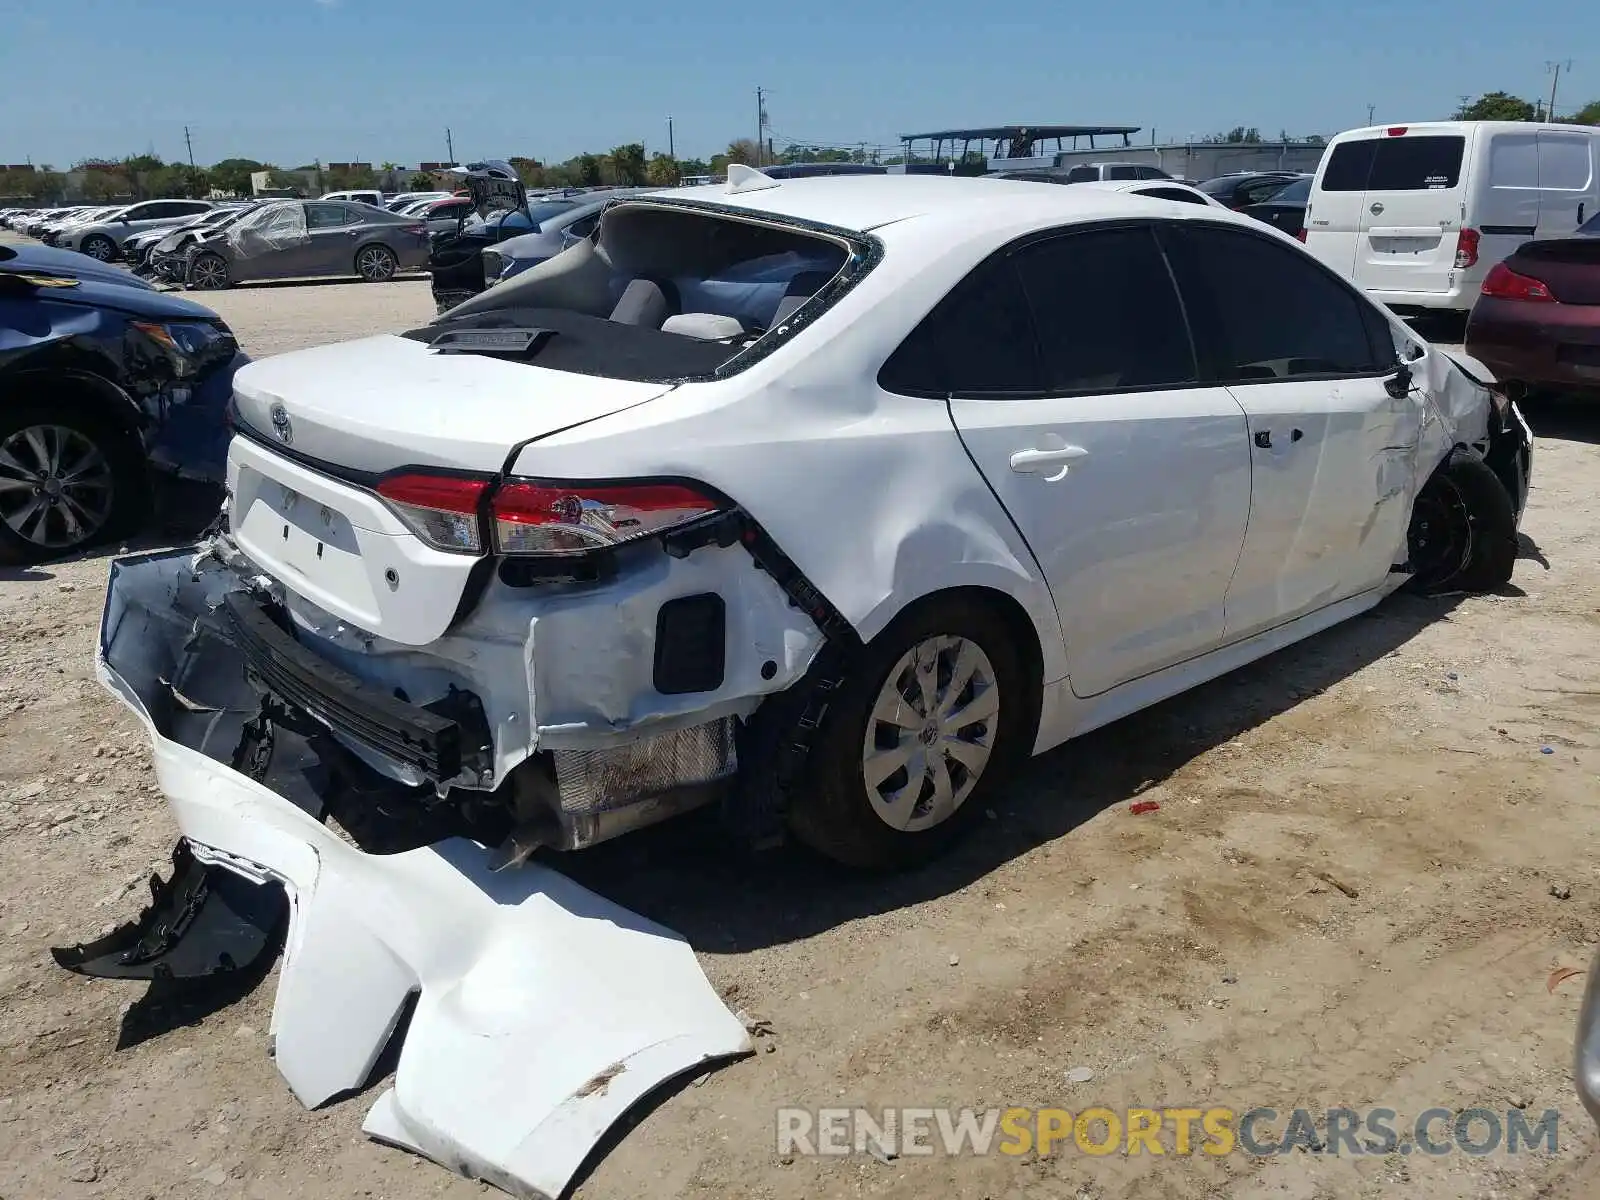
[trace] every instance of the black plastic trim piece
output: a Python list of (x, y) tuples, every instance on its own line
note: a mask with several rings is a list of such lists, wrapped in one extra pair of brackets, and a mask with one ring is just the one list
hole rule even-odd
[(725, 676), (727, 631), (726, 604), (722, 596), (714, 592), (704, 592), (674, 598), (663, 603), (657, 613), (652, 682), (657, 692), (663, 695), (683, 695), (710, 692), (721, 687)]
[(311, 653), (273, 619), (264, 603), (238, 592), (224, 597), (224, 615), (253, 680), (288, 706), (302, 711), (387, 756), (418, 769), (438, 782), (459, 776), (463, 765), (463, 734), (459, 722), (399, 700)]

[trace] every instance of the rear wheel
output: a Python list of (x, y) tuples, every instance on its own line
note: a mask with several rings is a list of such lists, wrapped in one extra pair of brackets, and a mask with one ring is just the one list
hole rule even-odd
[(110, 238), (97, 234), (86, 238), (80, 246), (80, 251), (86, 255), (99, 261), (106, 262), (110, 261), (116, 256), (117, 250), (115, 244)]
[(1408, 535), (1408, 550), (1415, 588), (1425, 592), (1484, 591), (1503, 586), (1511, 577), (1517, 553), (1515, 508), (1505, 486), (1475, 450), (1463, 446), (1455, 448), (1422, 488), (1414, 504)]
[(68, 404), (40, 405), (23, 402), (0, 413), (0, 561), (32, 563), (69, 554), (128, 530), (140, 517), (145, 497), (143, 460), (129, 436), (102, 419)]
[(369, 282), (379, 282), (392, 279), (397, 272), (398, 264), (395, 255), (387, 247), (380, 245), (369, 245), (361, 248), (357, 253), (355, 259), (355, 270), (360, 277)]
[(1021, 656), (1005, 623), (982, 601), (952, 597), (936, 599), (898, 620), (861, 652), (820, 717), (799, 786), (790, 801), (788, 819), (795, 836), (818, 852), (849, 866), (874, 869), (901, 868), (925, 861), (946, 848), (982, 814), (985, 796), (1025, 752), (1022, 742), (1031, 708)]
[(219, 290), (229, 286), (230, 281), (227, 263), (220, 256), (213, 253), (197, 255), (190, 265), (188, 273), (188, 282), (191, 287), (202, 290)]

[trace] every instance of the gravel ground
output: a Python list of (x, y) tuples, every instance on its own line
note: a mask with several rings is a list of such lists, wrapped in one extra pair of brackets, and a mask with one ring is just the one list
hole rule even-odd
[[(760, 1052), (664, 1099), (592, 1170), (578, 1196), (923, 1197), (1376, 1197), (1397, 1191), (1431, 1200), (1593, 1196), (1595, 1135), (1572, 1092), (1569, 1063), (1582, 979), (1547, 987), (1553, 968), (1586, 966), (1600, 939), (1596, 728), (1600, 615), (1600, 413), (1549, 405), (1529, 414), (1540, 436), (1524, 556), (1503, 595), (1426, 600), (1398, 595), (1366, 616), (1034, 761), (966, 846), (934, 867), (885, 883), (844, 878), (794, 854), (752, 866), (708, 840), (694, 820), (637, 835), (562, 864), (594, 888), (684, 932), (724, 997), (773, 1023)], [(482, 1189), (358, 1134), (375, 1089), (308, 1113), (291, 1098), (266, 1053), (273, 980), (217, 1009), (129, 1009), (140, 988), (79, 978), (53, 967), (47, 951), (137, 912), (145, 872), (164, 859), (174, 837), (134, 722), (95, 685), (90, 661), (109, 555), (0, 575), (0, 1197), (466, 1198)], [(774, 1109), (848, 1104), (1256, 1107), (1388, 1106), (1405, 1122), (1429, 1108), (1561, 1110), (1558, 1152), (1485, 1155), (1090, 1156), (811, 1158), (777, 1154)], [(206, 295), (255, 356), (421, 322), (430, 310), (425, 282), (273, 286)]]

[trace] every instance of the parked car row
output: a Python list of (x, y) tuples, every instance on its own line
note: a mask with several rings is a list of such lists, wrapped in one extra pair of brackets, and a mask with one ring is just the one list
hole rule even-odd
[(250, 202), (163, 200), (112, 208), (96, 207), (45, 213), (16, 213), (6, 223), (61, 249), (75, 250), (101, 262), (126, 261), (134, 273), (197, 289), (224, 288), (243, 281), (349, 275), (376, 283), (427, 265), (429, 224), (415, 212), (453, 202), (446, 196), (414, 196), (397, 212), (349, 199), (294, 200), (277, 198)]

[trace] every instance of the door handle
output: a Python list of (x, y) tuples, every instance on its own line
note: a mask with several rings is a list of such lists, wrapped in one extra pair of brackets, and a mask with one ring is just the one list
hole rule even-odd
[(1069, 470), (1069, 462), (1088, 456), (1088, 451), (1080, 446), (1067, 445), (1062, 447), (1049, 449), (1029, 448), (1012, 454), (1009, 461), (1012, 470), (1021, 473), (1042, 473), (1058, 467), (1060, 468), (1047, 476), (1047, 481), (1053, 482), (1065, 477)]

